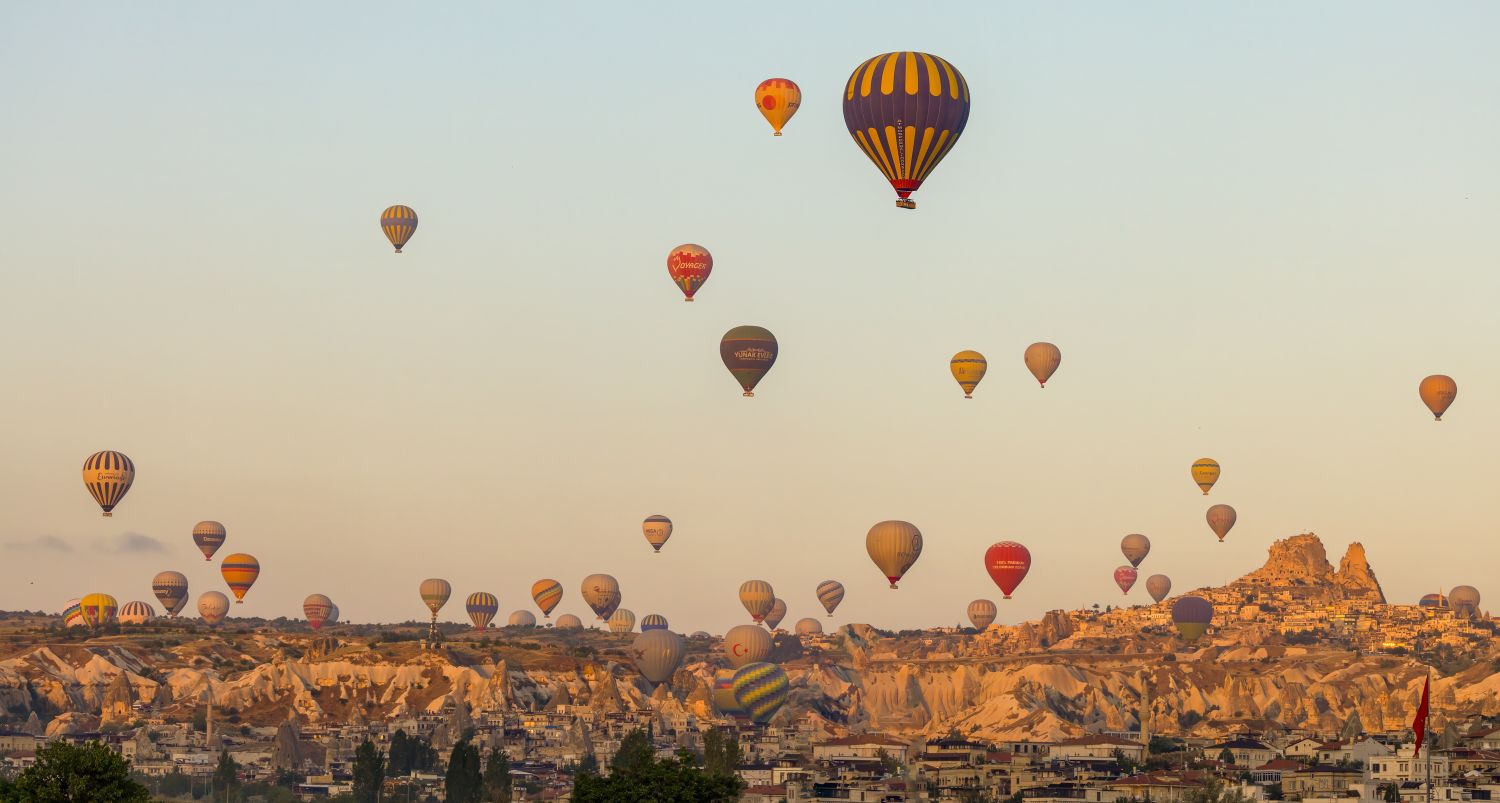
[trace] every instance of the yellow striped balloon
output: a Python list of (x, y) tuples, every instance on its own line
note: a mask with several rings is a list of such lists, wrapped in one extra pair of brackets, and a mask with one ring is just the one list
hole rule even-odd
[(987, 370), (987, 362), (984, 356), (977, 351), (965, 350), (957, 353), (950, 359), (950, 370), (954, 378), (958, 383), (965, 394), (964, 398), (968, 399), (972, 398), (972, 394), (977, 385), (983, 378)]
[(551, 579), (542, 579), (533, 584), (531, 591), (534, 601), (543, 614), (545, 618), (550, 618), (550, 612), (559, 604), (563, 594), (563, 588), (558, 581)]
[(114, 508), (120, 503), (133, 484), (135, 470), (132, 460), (122, 453), (114, 451), (101, 451), (90, 456), (83, 466), (82, 477), (87, 489), (101, 508), (103, 516), (110, 517)]
[(718, 709), (721, 714), (732, 717), (745, 715), (735, 698), (732, 687), (732, 683), (737, 670), (730, 669), (728, 670), (717, 670), (714, 675), (711, 697), (714, 707)]
[(607, 621), (608, 626), (611, 632), (617, 634), (621, 634), (631, 632), (636, 622), (636, 617), (634, 613), (627, 609), (620, 608), (614, 611)]
[(221, 565), (221, 574), (234, 595), (237, 603), (242, 603), (244, 596), (255, 582), (260, 572), (260, 565), (257, 559), (246, 553), (236, 553), (227, 557)]
[(418, 223), (417, 215), (412, 208), (402, 205), (395, 205), (386, 209), (381, 215), (380, 222), (382, 230), (395, 249), (396, 254), (402, 253), (402, 248), (410, 239), (416, 230)]
[(789, 680), (784, 671), (777, 665), (763, 662), (749, 664), (738, 670), (731, 681), (731, 690), (740, 709), (757, 724), (766, 724), (782, 706), (788, 697)]
[(1195, 482), (1202, 491), (1203, 495), (1208, 495), (1211, 489), (1219, 479), (1221, 472), (1220, 465), (1212, 458), (1200, 458), (1192, 464), (1191, 473)]
[(84, 621), (88, 626), (96, 628), (109, 624), (115, 621), (118, 608), (117, 600), (111, 595), (100, 593), (91, 593), (82, 598), (80, 608)]
[(446, 603), (451, 595), (451, 585), (445, 580), (438, 578), (429, 578), (421, 583), (419, 587), (419, 593), (423, 602), (430, 609), (434, 622), (440, 610)]
[(495, 595), (485, 592), (474, 592), (466, 599), (466, 610), (477, 631), (485, 630), (498, 611), (498, 600)]
[(662, 547), (672, 535), (673, 529), (672, 521), (666, 516), (657, 514), (647, 517), (644, 521), (642, 527), (644, 536), (655, 552), (659, 553)]
[(751, 580), (743, 583), (739, 591), (739, 598), (742, 604), (755, 622), (759, 623), (770, 613), (775, 603), (775, 595), (771, 585), (764, 580)]

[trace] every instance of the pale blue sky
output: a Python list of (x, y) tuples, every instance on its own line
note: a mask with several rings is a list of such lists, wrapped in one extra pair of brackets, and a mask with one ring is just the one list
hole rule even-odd
[[(0, 608), (49, 608), (90, 590), (146, 600), (155, 570), (187, 571), (194, 594), (223, 585), (188, 540), (194, 521), (216, 517), (265, 570), (242, 612), (297, 616), (306, 593), (327, 593), (355, 620), (419, 617), (418, 581), (434, 574), (454, 583), (453, 620), (470, 590), (496, 592), (504, 619), (540, 576), (564, 582), (563, 612), (584, 613), (577, 585), (591, 571), (616, 574), (628, 609), (666, 614), (676, 630), (721, 629), (746, 618), (733, 595), (743, 579), (768, 579), (798, 617), (815, 614), (814, 584), (831, 576), (849, 587), (837, 619), (896, 627), (957, 623), (971, 598), (999, 596), (980, 566), (985, 546), (1007, 538), (1030, 545), (1036, 565), (1000, 622), (1121, 597), (1110, 578), (1124, 533), (1145, 532), (1156, 546), (1141, 572), (1166, 572), (1181, 591), (1254, 568), (1271, 540), (1311, 528), (1338, 554), (1359, 539), (1394, 600), (1465, 582), (1496, 598), (1490, 455), (1496, 436), (1500, 212), (1500, 8), (1488, 3), (1176, 3), (769, 4), (736, 14), (698, 4), (535, 4), (11, 5), (0, 39), (0, 213), (8, 223), (0, 276), (0, 363), (7, 413), (0, 442)], [(966, 134), (906, 212), (843, 129), (839, 90), (859, 61), (893, 48), (933, 51), (963, 70), (975, 98)], [(717, 359), (717, 337), (741, 323), (767, 325), (781, 340), (781, 362), (746, 401)], [(884, 518), (908, 518), (927, 534), (927, 552), (895, 593), (863, 553), (864, 531)], [(100, 518), (77, 475), (85, 455), (109, 447), (132, 455), (141, 474), (113, 520)], [(710, 248), (717, 267), (697, 303), (685, 306), (664, 273), (666, 250), (688, 240)], [(804, 106), (778, 140), (755, 111), (751, 90), (771, 75), (798, 81)], [(422, 225), (403, 256), (391, 255), (375, 219), (392, 202), (416, 207)], [(987, 354), (991, 373), (967, 403), (948, 375), (947, 358), (966, 347)], [(1415, 396), (1419, 379), (1439, 371), (1457, 378), (1460, 398), (1436, 425)], [(1023, 370), (1020, 352), (1036, 339), (1058, 343), (1064, 364), (1045, 392)], [(1226, 474), (1211, 499), (1198, 496), (1187, 469), (1198, 456), (1219, 458)], [(671, 515), (678, 531), (659, 557), (638, 533), (647, 514)], [(1234, 504), (1241, 521), (1222, 546), (1202, 521), (1210, 502)], [(129, 531), (166, 545), (151, 553)]]

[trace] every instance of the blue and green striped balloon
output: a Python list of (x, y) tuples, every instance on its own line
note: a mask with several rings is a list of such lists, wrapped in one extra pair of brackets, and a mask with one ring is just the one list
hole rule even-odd
[(785, 672), (778, 666), (772, 663), (760, 662), (746, 665), (736, 672), (731, 682), (730, 687), (736, 701), (745, 714), (758, 724), (766, 724), (786, 701), (790, 683)]

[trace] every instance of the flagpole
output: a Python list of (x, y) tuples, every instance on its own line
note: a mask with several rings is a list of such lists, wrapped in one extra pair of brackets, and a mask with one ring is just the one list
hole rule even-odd
[[(1432, 785), (1432, 751), (1430, 747), (1426, 750), (1426, 797), (1428, 803), (1433, 803), (1434, 797)], [(1429, 667), (1427, 675), (1426, 688), (1430, 688), (1430, 683), (1431, 671)], [(1423, 741), (1427, 741), (1426, 728), (1424, 728)], [(1430, 720), (1430, 709), (1426, 710), (1427, 719)], [(1424, 687), (1424, 697), (1426, 696)]]

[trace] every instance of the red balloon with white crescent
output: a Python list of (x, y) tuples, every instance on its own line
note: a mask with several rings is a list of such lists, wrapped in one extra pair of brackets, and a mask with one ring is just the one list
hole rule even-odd
[(1002, 592), (1005, 599), (1010, 599), (1012, 594), (1025, 578), (1031, 566), (1031, 557), (1029, 551), (1025, 546), (1015, 542), (1004, 541), (990, 545), (985, 554), (985, 567), (991, 578)]

